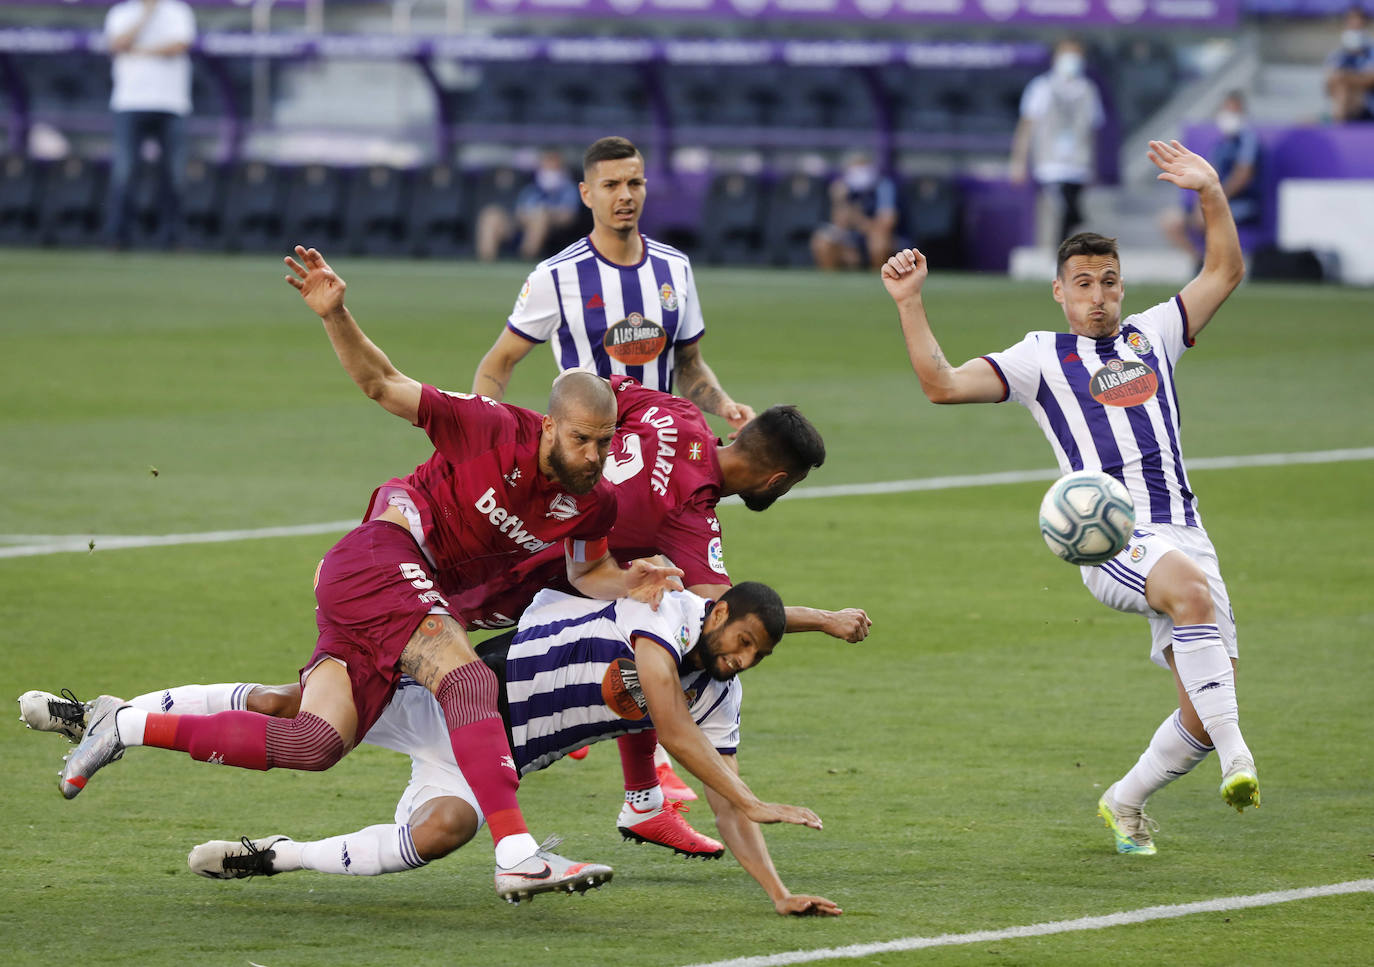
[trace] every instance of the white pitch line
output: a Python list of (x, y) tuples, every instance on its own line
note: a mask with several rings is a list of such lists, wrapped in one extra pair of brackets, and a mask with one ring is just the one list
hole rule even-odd
[[(212, 543), (266, 538), (304, 536), (348, 531), (358, 523), (357, 519), (291, 526), (160, 535), (0, 535), (0, 548), (0, 558), (14, 558), (89, 551)], [(1055, 479), (1060, 475), (1057, 469), (1041, 469), (802, 488), (789, 493), (782, 499), (804, 499), (887, 494), (987, 486)], [(1374, 459), (1374, 447), (1284, 454), (1264, 454), (1191, 460), (1191, 469), (1198, 470), (1326, 463)], [(739, 504), (738, 496), (724, 499), (723, 504)]]
[[(974, 487), (1057, 479), (1061, 474), (1057, 468), (1041, 469), (892, 481), (802, 488), (789, 493), (782, 499), (796, 499), (883, 494)], [(1188, 461), (1189, 470), (1233, 469), (1249, 467), (1327, 463), (1374, 459), (1374, 447), (1282, 454), (1262, 454), (1228, 457), (1202, 458)]]
[(778, 967), (829, 960), (852, 959), (879, 954), (917, 950), (933, 947), (973, 944), (1099, 929), (1187, 916), (1200, 913), (1221, 912), (1279, 904), (1308, 899), (1358, 893), (1374, 893), (1374, 879), (1363, 879), (1327, 885), (1222, 898), (1183, 904), (1157, 906), (1103, 915), (958, 934), (947, 934), (931, 937), (911, 937), (888, 941), (806, 951), (797, 951), (709, 962), (690, 967)]
[[(110, 535), (57, 536), (25, 535), (21, 536), (38, 539), (33, 542), (9, 547), (0, 547), (0, 558), (37, 556), (52, 554), (150, 547), (225, 542), (266, 538), (304, 536), (336, 532), (345, 532), (356, 526), (360, 521), (355, 518), (342, 521), (289, 526), (179, 534), (126, 536)], [(0, 541), (9, 540), (7, 536), (0, 536)]]

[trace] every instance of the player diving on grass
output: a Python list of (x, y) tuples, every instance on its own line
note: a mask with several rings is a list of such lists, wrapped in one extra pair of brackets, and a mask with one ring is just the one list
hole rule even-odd
[[(767, 585), (742, 581), (712, 601), (686, 591), (666, 592), (657, 610), (630, 598), (608, 603), (545, 589), (525, 611), (513, 636), (501, 636), (476, 646), (499, 682), (501, 711), (519, 775), (543, 769), (576, 748), (617, 735), (655, 735), (682, 764), (702, 782), (722, 836), (739, 863), (762, 887), (780, 915), (840, 915), (840, 907), (824, 897), (790, 893), (774, 867), (758, 823), (790, 822), (821, 829), (821, 820), (808, 809), (761, 802), (740, 777), (736, 754), (740, 739), (742, 687), (736, 676), (771, 655), (788, 621), (781, 599)], [(396, 808), (394, 821), (318, 841), (298, 842), (281, 835), (200, 844), (187, 857), (192, 870), (209, 878), (232, 879), (306, 869), (335, 874), (376, 875), (414, 869), (458, 849), (476, 834), (485, 817), (449, 743), (443, 714), (426, 689), (404, 676), (366, 740), (411, 756), (411, 779)], [(81, 733), (78, 713), (62, 729), (60, 716), (38, 726), (72, 736)], [(162, 692), (135, 699), (135, 706), (158, 702)], [(510, 898), (517, 903), (526, 893), (516, 889)]]
[[(824, 460), (824, 444), (817, 429), (793, 406), (773, 406), (750, 422), (728, 447), (715, 438), (697, 407), (685, 399), (643, 387), (625, 377), (611, 377), (617, 404), (617, 426), (604, 477), (615, 486), (619, 516), (609, 535), (611, 554), (621, 561), (664, 553), (681, 569), (689, 591), (716, 600), (731, 587), (717, 505), (722, 496), (739, 495), (749, 508), (762, 512)], [(665, 794), (652, 758), (657, 740), (651, 727), (619, 736), (626, 792), (615, 825), (625, 838), (663, 846), (690, 857), (714, 858), (723, 855), (724, 845), (689, 826), (680, 800)], [(452, 614), (467, 628), (507, 627), (545, 586), (571, 592), (560, 548), (550, 548), (487, 583), (450, 600)], [(132, 705), (152, 711), (204, 713), (236, 708), (285, 717), (297, 714), (300, 684), (270, 686), (246, 683), (177, 686), (129, 700)], [(836, 611), (790, 606), (785, 611), (787, 632), (820, 631), (853, 643), (865, 639), (872, 624), (861, 608)], [(22, 718), (32, 727), (78, 738), (85, 711), (76, 700), (34, 690), (21, 698)], [(377, 744), (374, 732), (362, 740)], [(500, 647), (502, 642), (487, 642), (483, 647)]]
[(1135, 765), (1103, 793), (1097, 806), (1121, 853), (1154, 854), (1153, 822), (1143, 811), (1147, 797), (1195, 768), (1215, 747), (1222, 768), (1221, 798), (1237, 810), (1261, 804), (1256, 767), (1240, 729), (1235, 683), (1236, 631), (1226, 587), (1182, 460), (1179, 409), (1173, 368), (1245, 275), (1243, 257), (1225, 193), (1212, 166), (1177, 142), (1151, 141), (1148, 156), (1160, 170), (1159, 179), (1196, 192), (1205, 225), (1205, 257), (1200, 273), (1172, 299), (1122, 320), (1124, 282), (1115, 240), (1091, 233), (1074, 234), (1060, 245), (1052, 294), (1063, 310), (1069, 332), (1032, 332), (1013, 347), (951, 367), (932, 333), (921, 295), (929, 267), (920, 252), (908, 248), (888, 260), (880, 274), (896, 305), (910, 360), (926, 396), (935, 403), (983, 403), (1013, 400), (1029, 409), (1050, 442), (1063, 473), (1085, 469), (1102, 470), (1127, 486), (1137, 510), (1137, 526), (1126, 549), (1104, 564), (1082, 568), (1083, 581), (1097, 599), (1113, 609), (1146, 615), (1152, 631), (1152, 660), (1174, 673), (1179, 705), (1160, 724)]
[[(762, 887), (780, 915), (839, 915), (840, 907), (824, 897), (790, 893), (774, 867), (758, 824), (785, 821), (821, 829), (821, 820), (808, 809), (761, 802), (740, 777), (736, 753), (739, 744), (742, 687), (736, 676), (771, 655), (787, 622), (781, 598), (767, 585), (742, 581), (713, 602), (686, 591), (666, 593), (657, 611), (629, 598), (609, 604), (546, 589), (526, 609), (512, 638), (503, 636), (477, 646), (503, 688), (502, 713), (508, 728), (516, 766), (522, 776), (550, 765), (575, 748), (616, 735), (652, 729), (674, 757), (702, 782), (722, 836), (739, 863)], [(444, 738), (442, 718), (428, 693), (405, 680), (373, 731), (372, 741), (412, 756), (412, 778), (396, 808), (395, 822), (305, 844), (277, 836), (200, 844), (187, 857), (192, 870), (208, 877), (233, 878), (303, 869), (359, 875), (395, 872), (455, 850), (475, 836), (483, 816)], [(397, 857), (391, 847), (406, 826), (425, 856)]]
[(359, 387), (386, 410), (424, 429), (436, 448), (433, 456), (409, 474), (375, 490), (364, 521), (326, 553), (316, 578), (318, 643), (301, 671), (302, 693), (298, 713), (285, 719), (235, 709), (207, 716), (145, 711), (106, 695), (94, 703), (83, 738), (67, 759), (59, 784), (66, 799), (78, 795), (97, 771), (139, 744), (182, 751), (196, 759), (254, 769), (287, 768), (318, 771), (335, 765), (373, 725), (405, 674), (437, 698), (454, 755), (480, 804), (495, 843), (497, 892), (505, 898), (534, 889), (585, 889), (611, 878), (609, 866), (573, 862), (541, 848), (529, 832), (517, 803), (518, 776), (497, 707), (497, 683), (449, 609), (446, 597), (479, 585), (540, 551), (562, 544), (570, 583), (586, 596), (608, 600), (631, 596), (655, 605), (665, 589), (678, 586), (679, 570), (638, 562), (623, 570), (609, 553), (606, 537), (617, 511), (614, 492), (601, 476), (614, 428), (617, 402), (604, 381), (581, 372), (555, 382), (547, 415), (465, 394), (447, 394), (401, 374), (359, 328), (344, 304), (345, 286), (316, 250), (297, 247), (287, 278), (320, 318), (343, 368)]

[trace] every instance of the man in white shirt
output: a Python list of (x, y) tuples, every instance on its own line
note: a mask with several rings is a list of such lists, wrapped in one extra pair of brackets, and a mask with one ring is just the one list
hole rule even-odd
[(1084, 47), (1075, 39), (1063, 39), (1056, 45), (1052, 69), (1032, 79), (1023, 93), (1020, 107), (1021, 117), (1014, 135), (1010, 167), (1011, 179), (1019, 184), (1031, 176), (1057, 206), (1059, 219), (1052, 245), (1057, 246), (1083, 222), (1081, 197), (1084, 187), (1093, 181), (1096, 131), (1106, 120), (1100, 96), (1094, 83), (1086, 76)]
[(188, 51), (195, 36), (195, 21), (189, 5), (181, 0), (126, 0), (113, 6), (106, 17), (104, 33), (112, 58), (112, 82), (111, 107), (114, 117), (113, 140), (106, 226), (107, 240), (117, 247), (127, 247), (130, 241), (133, 172), (145, 140), (157, 141), (160, 188), (159, 237), (164, 246), (174, 241), (179, 211), (180, 182), (185, 162), (184, 119), (191, 109), (191, 69)]

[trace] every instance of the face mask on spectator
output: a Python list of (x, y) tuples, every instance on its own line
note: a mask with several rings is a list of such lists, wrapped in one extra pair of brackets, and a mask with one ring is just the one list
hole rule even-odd
[(1241, 113), (1231, 110), (1222, 110), (1216, 116), (1215, 121), (1220, 132), (1224, 136), (1229, 137), (1239, 133), (1244, 124), (1244, 118)]
[(1083, 74), (1084, 66), (1083, 56), (1079, 53), (1072, 51), (1065, 51), (1055, 56), (1053, 64), (1053, 72), (1062, 79), (1069, 79), (1078, 77)]
[(877, 182), (877, 172), (873, 165), (867, 164), (860, 164), (847, 167), (844, 172), (844, 184), (850, 189), (856, 191), (863, 191), (872, 187)]
[(1348, 51), (1355, 51), (1360, 50), (1367, 46), (1367, 38), (1365, 32), (1354, 28), (1343, 30), (1341, 36), (1341, 43), (1343, 48)]

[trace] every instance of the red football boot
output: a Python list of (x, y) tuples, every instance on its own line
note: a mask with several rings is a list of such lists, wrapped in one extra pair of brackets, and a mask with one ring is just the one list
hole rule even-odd
[(674, 772), (670, 763), (664, 762), (656, 766), (656, 771), (660, 786), (666, 800), (679, 800), (687, 802), (698, 800), (698, 795)]
[(679, 800), (666, 800), (660, 808), (641, 811), (626, 801), (617, 820), (618, 831), (628, 840), (659, 845), (691, 858), (712, 859), (721, 857), (724, 852), (723, 844), (694, 830), (681, 814), (689, 809)]

